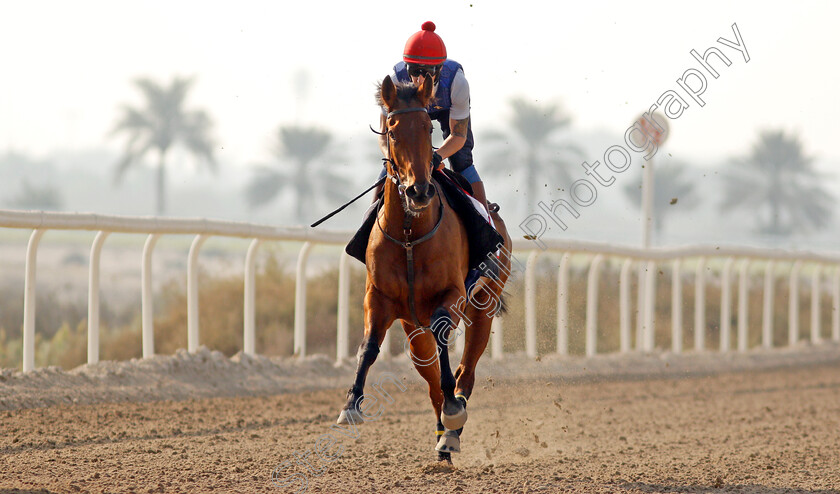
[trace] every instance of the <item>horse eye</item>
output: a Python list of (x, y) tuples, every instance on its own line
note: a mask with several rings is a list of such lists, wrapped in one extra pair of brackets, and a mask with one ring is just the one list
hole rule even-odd
[(389, 138), (393, 140), (395, 140), (395, 136), (393, 132), (394, 131), (389, 131), (388, 134)]

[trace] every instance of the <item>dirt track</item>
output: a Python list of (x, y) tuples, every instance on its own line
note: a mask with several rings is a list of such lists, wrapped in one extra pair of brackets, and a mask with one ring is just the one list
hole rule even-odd
[[(720, 492), (840, 492), (840, 363), (804, 368), (745, 372), (706, 377), (597, 382), (484, 380), (469, 403), (470, 418), (453, 469), (441, 468), (433, 460), (433, 419), (425, 390), (411, 383), (405, 392), (386, 386), (396, 402), (384, 403), (380, 420), (360, 425), (355, 440), (330, 428), (343, 401), (343, 390), (335, 389), (261, 397), (220, 398), (180, 401), (65, 406), (1, 412), (3, 433), (0, 439), (0, 492), (294, 492), (299, 482), (282, 489), (270, 481), (272, 471), (280, 464), (308, 451), (312, 471), (323, 470), (320, 476), (293, 464), (278, 477), (306, 479), (309, 492)], [(337, 456), (329, 465), (314, 452), (318, 438), (329, 432), (338, 441), (323, 445), (323, 454)]]

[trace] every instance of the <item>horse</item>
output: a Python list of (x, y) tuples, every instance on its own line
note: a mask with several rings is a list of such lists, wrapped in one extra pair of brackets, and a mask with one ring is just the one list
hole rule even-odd
[[(501, 309), (502, 291), (510, 273), (511, 241), (504, 223), (495, 210), (491, 213), (497, 230), (504, 240), (500, 255), (493, 260), (499, 267), (497, 278), (480, 277), (471, 291), (472, 298), (466, 297), (465, 278), (468, 273), (468, 238), (460, 218), (440, 193), (440, 186), (432, 176), (432, 123), (426, 109), (433, 97), (434, 85), (432, 79), (425, 77), (417, 83), (394, 83), (388, 75), (378, 87), (377, 100), (388, 112), (383, 130), (388, 144), (389, 156), (386, 160), (388, 178), (385, 183), (383, 205), (378, 213), (365, 254), (367, 269), (364, 302), (364, 336), (358, 350), (355, 379), (347, 394), (347, 401), (338, 418), (338, 424), (356, 424), (364, 421), (364, 387), (369, 368), (374, 363), (387, 330), (399, 318), (406, 334), (411, 358), (417, 371), (428, 382), (429, 394), (436, 418), (437, 460), (451, 462), (451, 453), (460, 451), (460, 434), (467, 419), (466, 406), (474, 387), (476, 366), (488, 343), (493, 315)], [(465, 351), (453, 375), (448, 352), (449, 337), (462, 318), (465, 324)]]

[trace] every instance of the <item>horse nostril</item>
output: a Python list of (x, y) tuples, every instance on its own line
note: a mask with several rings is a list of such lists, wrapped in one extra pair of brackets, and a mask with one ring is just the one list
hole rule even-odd
[(406, 196), (415, 201), (419, 201), (423, 202), (429, 200), (434, 194), (434, 188), (429, 186), (429, 183), (416, 183), (405, 188)]

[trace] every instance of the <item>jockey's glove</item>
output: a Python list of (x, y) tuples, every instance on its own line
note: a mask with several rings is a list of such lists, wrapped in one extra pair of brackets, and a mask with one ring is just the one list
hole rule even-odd
[(433, 154), (432, 162), (432, 166), (433, 170), (439, 170), (443, 168), (442, 162), (443, 158), (435, 151)]

